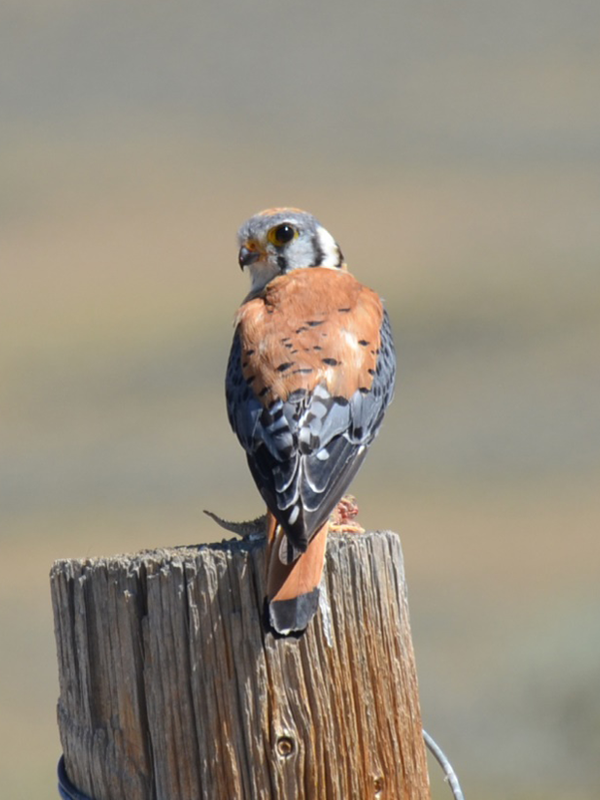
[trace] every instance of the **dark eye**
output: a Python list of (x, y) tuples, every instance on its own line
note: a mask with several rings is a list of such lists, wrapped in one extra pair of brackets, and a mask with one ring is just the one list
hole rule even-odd
[(289, 223), (283, 223), (269, 230), (267, 238), (275, 246), (280, 247), (289, 242), (298, 235), (298, 231)]

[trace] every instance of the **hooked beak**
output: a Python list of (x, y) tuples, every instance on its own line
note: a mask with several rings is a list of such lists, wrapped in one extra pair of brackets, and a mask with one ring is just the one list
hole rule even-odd
[(250, 265), (257, 261), (260, 257), (260, 251), (256, 247), (244, 245), (239, 250), (238, 262), (242, 271), (245, 267)]

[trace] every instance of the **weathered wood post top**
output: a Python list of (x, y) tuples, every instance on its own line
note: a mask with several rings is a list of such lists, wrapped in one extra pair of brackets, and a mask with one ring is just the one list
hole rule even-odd
[(51, 571), (51, 583), (60, 678), (58, 719), (67, 772), (72, 783), (93, 800), (349, 800), (426, 800), (430, 797), (400, 541), (394, 532), (380, 532), (358, 535), (330, 534), (324, 579), (326, 599), (305, 633), (299, 637), (277, 638), (263, 629), (265, 540), (245, 539), (204, 546), (175, 548), (107, 558), (57, 561)]

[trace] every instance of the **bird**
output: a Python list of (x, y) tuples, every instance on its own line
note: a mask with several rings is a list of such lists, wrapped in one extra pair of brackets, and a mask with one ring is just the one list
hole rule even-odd
[(246, 453), (249, 469), (266, 506), (267, 559), (265, 617), (266, 627), (277, 636), (301, 635), (317, 612), (330, 516), (352, 481), (378, 431), (394, 393), (396, 359), (389, 317), (379, 296), (349, 273), (338, 243), (313, 215), (298, 208), (270, 208), (249, 218), (238, 231), (239, 267), (250, 274), (251, 288), (234, 317), (234, 333), (226, 374), (226, 400), (229, 423)]

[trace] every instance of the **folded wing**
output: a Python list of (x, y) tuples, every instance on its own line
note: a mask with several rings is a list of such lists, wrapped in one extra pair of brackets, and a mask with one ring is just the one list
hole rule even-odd
[(321, 528), (348, 487), (378, 431), (387, 406), (394, 395), (395, 359), (389, 320), (377, 295), (354, 279), (349, 273), (320, 268), (298, 270), (274, 280), (260, 296), (248, 300), (239, 311), (227, 374), (226, 389), (229, 420), (247, 454), (249, 466), (260, 493), (296, 550), (305, 551), (311, 538)]

